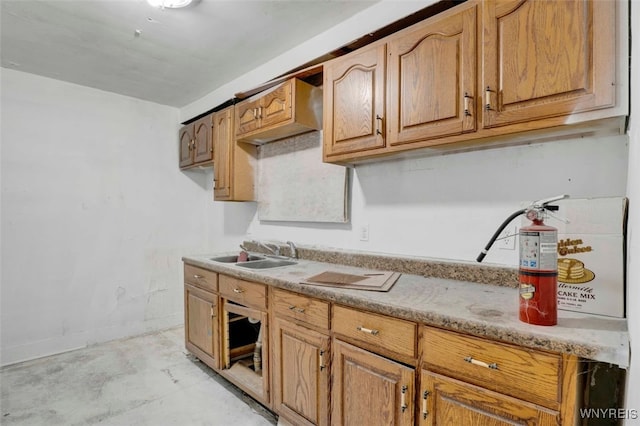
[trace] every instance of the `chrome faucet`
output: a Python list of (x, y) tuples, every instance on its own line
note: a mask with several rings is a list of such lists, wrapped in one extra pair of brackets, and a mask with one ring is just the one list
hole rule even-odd
[(289, 247), (290, 257), (296, 259), (298, 258), (297, 251), (295, 244), (291, 241), (287, 241), (286, 244), (288, 244)]
[(280, 256), (280, 248), (279, 246), (275, 244), (265, 243), (255, 240), (251, 241), (260, 247), (264, 248), (266, 250), (270, 253), (276, 256)]

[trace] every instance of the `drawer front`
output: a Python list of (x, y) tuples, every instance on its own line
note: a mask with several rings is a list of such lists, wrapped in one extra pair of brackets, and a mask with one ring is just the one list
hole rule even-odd
[(412, 322), (376, 314), (363, 312), (339, 306), (334, 306), (332, 327), (335, 333), (364, 342), (407, 357), (416, 358), (416, 324)]
[(220, 274), (219, 281), (219, 289), (221, 296), (243, 305), (262, 309), (266, 309), (266, 286), (262, 284), (250, 282)]
[(272, 301), (274, 314), (280, 317), (284, 317), (291, 318), (303, 323), (327, 330), (329, 327), (329, 303), (301, 295), (281, 290), (275, 289), (272, 292), (273, 296)]
[(218, 275), (217, 273), (200, 268), (191, 265), (185, 264), (184, 267), (184, 281), (191, 284), (204, 289), (215, 292), (218, 291)]
[(543, 405), (555, 409), (560, 401), (560, 388), (561, 356), (495, 342), (423, 326), (421, 343), (423, 354), (423, 360), (428, 369), (486, 388)]

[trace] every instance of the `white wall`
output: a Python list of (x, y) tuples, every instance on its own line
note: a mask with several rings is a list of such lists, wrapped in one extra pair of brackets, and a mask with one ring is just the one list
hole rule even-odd
[[(296, 242), (387, 253), (473, 261), (502, 221), (513, 212), (521, 207), (521, 203), (564, 193), (570, 194), (572, 198), (611, 196), (624, 196), (627, 176), (627, 135), (581, 138), (521, 146), (368, 164), (356, 167), (352, 187), (351, 225), (318, 225), (252, 221), (248, 236), (258, 239), (291, 239)], [(514, 250), (495, 249), (490, 250), (484, 262), (516, 266), (518, 253)], [(362, 225), (369, 226), (369, 242), (361, 242), (359, 230)]]
[(178, 169), (177, 134), (180, 110), (126, 97), (2, 68), (1, 81), (1, 236), (1, 363), (5, 364), (182, 323), (181, 256), (187, 253), (208, 251), (207, 206), (210, 202), (205, 173), (182, 173)]

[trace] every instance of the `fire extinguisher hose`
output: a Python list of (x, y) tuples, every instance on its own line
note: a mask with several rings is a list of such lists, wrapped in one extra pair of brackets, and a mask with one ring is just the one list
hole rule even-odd
[(500, 225), (491, 238), (485, 247), (478, 256), (476, 260), (478, 262), (482, 262), (486, 255), (488, 251), (497, 239), (502, 232), (511, 221), (520, 215), (525, 213), (527, 209), (520, 209), (512, 214)]

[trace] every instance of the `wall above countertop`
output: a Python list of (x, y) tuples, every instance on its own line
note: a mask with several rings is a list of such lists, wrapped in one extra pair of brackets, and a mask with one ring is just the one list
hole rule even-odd
[(349, 170), (344, 167), (321, 162), (322, 148), (322, 131), (314, 131), (260, 146), (258, 157), (258, 219), (262, 221), (334, 223), (345, 223), (349, 221)]

